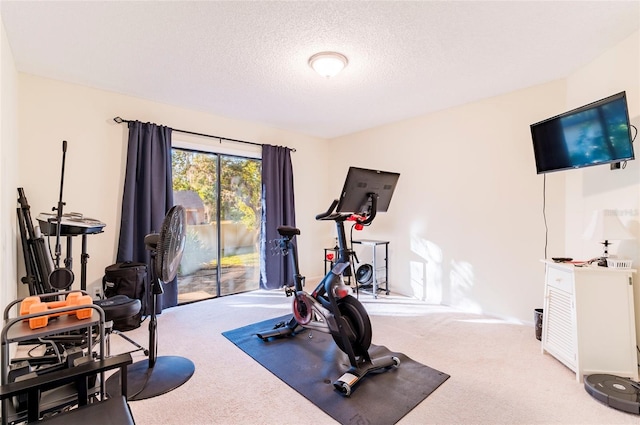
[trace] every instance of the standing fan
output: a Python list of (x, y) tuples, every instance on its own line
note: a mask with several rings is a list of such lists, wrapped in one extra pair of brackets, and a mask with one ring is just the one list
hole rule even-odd
[[(157, 396), (168, 392), (187, 382), (196, 370), (193, 362), (186, 358), (175, 356), (165, 356), (157, 357), (157, 295), (163, 294), (163, 284), (173, 281), (176, 276), (184, 249), (186, 238), (186, 214), (184, 208), (179, 205), (174, 205), (168, 212), (163, 221), (161, 232), (147, 235), (144, 240), (146, 248), (151, 251), (152, 297), (152, 307), (149, 325), (149, 356), (148, 361), (139, 361), (129, 366), (127, 370), (128, 383), (127, 400), (141, 400)], [(119, 371), (107, 380), (107, 393), (116, 395), (119, 390)]]

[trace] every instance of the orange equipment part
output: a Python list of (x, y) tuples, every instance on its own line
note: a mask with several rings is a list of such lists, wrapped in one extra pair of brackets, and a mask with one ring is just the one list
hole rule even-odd
[(64, 301), (60, 301), (42, 302), (39, 296), (31, 296), (26, 298), (21, 302), (20, 309), (20, 316), (25, 315), (50, 311), (49, 314), (28, 319), (30, 328), (35, 329), (46, 327), (50, 318), (66, 314), (69, 315), (74, 315), (80, 320), (92, 317), (92, 308), (84, 308), (70, 311), (60, 312), (54, 310), (74, 306), (90, 305), (94, 303), (90, 295), (82, 295), (82, 292), (70, 292)]

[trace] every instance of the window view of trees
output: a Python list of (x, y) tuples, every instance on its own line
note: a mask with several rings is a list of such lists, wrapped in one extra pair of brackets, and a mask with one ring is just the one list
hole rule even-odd
[(179, 298), (180, 303), (250, 290), (258, 288), (259, 256), (259, 238), (261, 214), (261, 161), (254, 159), (173, 148), (172, 156), (174, 203), (183, 205), (187, 213), (187, 241), (178, 276)]

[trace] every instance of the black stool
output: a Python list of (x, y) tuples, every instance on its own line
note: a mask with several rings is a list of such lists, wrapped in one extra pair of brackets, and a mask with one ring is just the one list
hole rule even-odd
[[(150, 354), (148, 350), (126, 336), (121, 331), (130, 330), (140, 325), (139, 317), (141, 313), (142, 305), (140, 299), (132, 299), (125, 295), (117, 295), (105, 299), (95, 300), (94, 303), (102, 308), (105, 314), (105, 320), (106, 348), (107, 356), (110, 356), (110, 334), (116, 334), (129, 342), (138, 348), (129, 352), (143, 351), (145, 355)], [(131, 326), (134, 318), (138, 325)]]

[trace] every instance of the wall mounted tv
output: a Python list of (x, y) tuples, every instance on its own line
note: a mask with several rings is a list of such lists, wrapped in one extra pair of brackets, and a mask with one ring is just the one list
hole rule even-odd
[(634, 159), (634, 153), (631, 136), (629, 119), (625, 92), (616, 94), (562, 114), (531, 125), (531, 129), (535, 159), (538, 174), (610, 163), (617, 163)]

